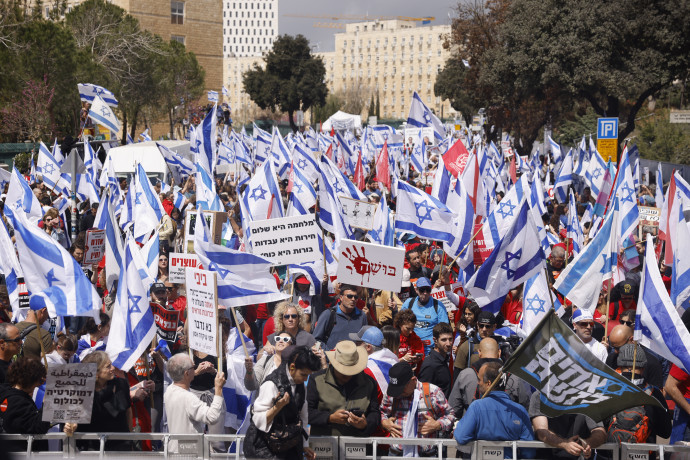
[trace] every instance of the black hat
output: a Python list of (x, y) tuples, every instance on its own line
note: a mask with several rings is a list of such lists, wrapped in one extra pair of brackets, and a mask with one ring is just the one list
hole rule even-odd
[(635, 345), (629, 343), (623, 345), (619, 350), (617, 361), (617, 366), (621, 368), (626, 367), (633, 367), (633, 362), (636, 368), (642, 369), (646, 367), (647, 363), (646, 354), (640, 346), (637, 346), (637, 350), (635, 352)]
[(477, 324), (486, 324), (495, 325), (496, 321), (494, 316), (491, 312), (487, 311), (480, 311), (479, 316), (478, 314)]
[(389, 378), (390, 376), (389, 385), (387, 391), (388, 396), (395, 398), (400, 396), (406, 386), (414, 376), (414, 373), (411, 366), (407, 362), (401, 361), (392, 366), (389, 371)]
[(158, 282), (157, 283), (153, 283), (150, 290), (151, 292), (164, 291), (166, 290), (166, 287), (164, 283)]

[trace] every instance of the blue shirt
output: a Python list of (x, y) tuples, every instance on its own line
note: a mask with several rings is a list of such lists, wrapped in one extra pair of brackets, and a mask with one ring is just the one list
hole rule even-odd
[[(472, 401), (466, 413), (459, 421), (455, 430), (454, 436), (458, 444), (463, 445), (476, 440), (501, 441), (526, 440), (534, 440), (534, 434), (529, 416), (525, 408), (511, 400), (508, 394), (503, 391), (492, 391), (486, 397)], [(532, 448), (521, 448), (519, 458), (535, 458), (536, 450)], [(505, 458), (512, 458), (512, 449), (505, 448)]]
[(336, 322), (329, 336), (326, 336), (326, 330), (332, 310), (328, 309), (319, 316), (313, 334), (314, 338), (318, 341), (325, 343), (325, 349), (330, 350), (334, 349), (336, 344), (343, 340), (349, 340), (349, 333), (358, 333), (362, 326), (367, 325), (367, 318), (360, 310), (355, 307), (351, 316), (347, 316), (340, 308), (339, 302), (336, 306), (330, 308), (336, 308)]
[(411, 299), (406, 300), (401, 309), (411, 309), (415, 315), (417, 320), (414, 330), (424, 344), (425, 356), (428, 355), (433, 347), (433, 330), (434, 326), (442, 322), (449, 323), (448, 315), (445, 306), (440, 301), (436, 301), (437, 305), (437, 312), (434, 304), (434, 300), (431, 296), (425, 305), (420, 305), (419, 298), (415, 298), (413, 305)]

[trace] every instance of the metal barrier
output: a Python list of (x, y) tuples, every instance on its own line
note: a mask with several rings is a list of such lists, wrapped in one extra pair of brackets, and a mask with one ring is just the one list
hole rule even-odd
[[(221, 458), (239, 460), (245, 459), (242, 453), (243, 435), (213, 435), (191, 434), (147, 433), (77, 433), (68, 438), (64, 433), (50, 433), (42, 435), (0, 434), (0, 441), (24, 441), (28, 442), (26, 451), (14, 453), (16, 457), (68, 458), (83, 457), (100, 458), (162, 458), (207, 460)], [(491, 460), (504, 459), (504, 448), (512, 449), (512, 459), (518, 459), (518, 448), (552, 448), (539, 441), (477, 441), (466, 446), (458, 446), (453, 439), (408, 439), (372, 437), (368, 438), (346, 437), (310, 437), (309, 445), (317, 453), (317, 460), (388, 460), (400, 457), (378, 455), (377, 450), (378, 446), (394, 444), (423, 446), (432, 445), (437, 446), (437, 459), (453, 457), (449, 453), (444, 454), (444, 450), (457, 449), (471, 454), (472, 459)], [(690, 456), (690, 446), (651, 444), (624, 444), (607, 443), (597, 448), (598, 451), (610, 451), (613, 460), (648, 460), (650, 452), (657, 452), (662, 459), (666, 453), (682, 453)], [(135, 441), (149, 440), (160, 443), (161, 449), (154, 451), (105, 451), (105, 442), (118, 440)], [(58, 441), (62, 444), (59, 450), (39, 452), (34, 449), (35, 443), (41, 441)], [(80, 451), (77, 447), (77, 441), (98, 441), (98, 451)], [(223, 443), (223, 452), (218, 452), (213, 447), (213, 443)], [(175, 452), (170, 451), (170, 441), (177, 441), (178, 447)], [(234, 448), (232, 453), (227, 451), (230, 447)]]

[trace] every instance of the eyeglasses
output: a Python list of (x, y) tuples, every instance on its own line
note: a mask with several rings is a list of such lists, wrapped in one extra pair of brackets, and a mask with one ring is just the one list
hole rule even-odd
[(297, 314), (284, 314), (283, 317), (285, 319), (296, 319), (300, 316)]
[(343, 294), (343, 296), (349, 299), (353, 299), (357, 297), (356, 294)]
[(429, 287), (421, 287), (423, 288), (418, 288), (419, 293), (429, 293), (431, 292), (431, 288)]
[(276, 336), (275, 338), (275, 342), (278, 343), (282, 342), (289, 343), (292, 341), (290, 337), (280, 336)]
[(22, 341), (22, 337), (20, 336), (16, 337), (18, 338), (12, 339), (2, 339), (6, 342), (16, 343), (20, 343)]
[(620, 323), (627, 326), (632, 327), (635, 325), (634, 321), (625, 321), (621, 320)]
[(477, 327), (479, 329), (489, 329), (493, 327), (493, 325), (487, 324), (478, 324)]

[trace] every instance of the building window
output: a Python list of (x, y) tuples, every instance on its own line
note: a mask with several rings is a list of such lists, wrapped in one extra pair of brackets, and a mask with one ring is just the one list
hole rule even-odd
[(182, 44), (183, 45), (185, 45), (185, 37), (183, 36), (176, 35), (172, 35), (171, 38), (172, 41), (176, 41)]
[(171, 1), (171, 24), (184, 24), (184, 2), (180, 1)]

